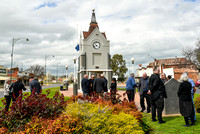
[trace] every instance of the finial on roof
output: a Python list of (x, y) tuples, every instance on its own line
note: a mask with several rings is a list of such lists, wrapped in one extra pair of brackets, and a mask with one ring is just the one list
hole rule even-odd
[(91, 23), (97, 24), (96, 19), (95, 13), (95, 9), (92, 9), (93, 13), (92, 14)]

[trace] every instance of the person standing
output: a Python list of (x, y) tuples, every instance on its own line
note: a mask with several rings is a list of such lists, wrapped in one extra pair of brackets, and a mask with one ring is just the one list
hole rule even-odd
[(89, 84), (88, 75), (86, 74), (85, 73), (84, 77), (81, 82), (81, 86), (83, 91), (83, 97), (86, 98), (89, 94)]
[[(186, 74), (188, 76), (188, 80), (190, 83), (192, 87), (191, 88), (191, 95), (193, 106), (194, 108), (194, 100), (193, 102), (194, 95), (196, 91), (195, 85), (193, 80), (189, 78), (188, 73), (189, 72), (185, 72), (182, 74)], [(195, 107), (194, 109), (194, 121), (196, 121), (196, 113), (195, 115), (196, 111), (195, 113)]]
[(13, 92), (12, 101), (16, 101), (17, 97), (21, 94), (22, 94), (22, 88), (25, 92), (26, 89), (24, 85), (21, 81), (20, 77), (17, 77), (17, 81), (10, 86), (10, 91), (13, 87)]
[(6, 79), (5, 81), (4, 88), (4, 96), (6, 100), (5, 110), (8, 111), (9, 109), (10, 104), (12, 96), (11, 95), (10, 85), (11, 87), (10, 83), (11, 85), (11, 80), (10, 79)]
[(189, 116), (192, 122), (192, 125), (195, 125), (194, 120), (194, 107), (192, 101), (191, 94), (191, 90), (192, 86), (188, 80), (190, 79), (188, 78), (187, 74), (183, 74), (180, 79), (182, 82), (179, 87), (179, 89), (177, 93), (179, 98), (179, 102), (180, 112), (183, 117), (184, 115), (184, 119), (186, 124), (183, 126), (189, 127), (189, 123), (188, 118)]
[(33, 92), (36, 93), (40, 94), (42, 90), (42, 88), (39, 82), (38, 81), (37, 77), (33, 77), (35, 78), (30, 82), (29, 87), (32, 95)]
[(101, 74), (101, 77), (104, 81), (104, 92), (107, 92), (108, 90), (107, 84), (108, 82), (104, 75), (105, 74)]
[(105, 84), (104, 80), (101, 78), (100, 74), (97, 74), (97, 78), (94, 80), (94, 84), (93, 89), (97, 94), (97, 97), (99, 97), (99, 95), (103, 96)]
[(152, 120), (153, 122), (157, 121), (156, 118), (156, 112), (157, 110), (157, 115), (159, 122), (159, 124), (164, 123), (166, 122), (162, 120), (162, 112), (164, 108), (164, 98), (167, 98), (167, 96), (164, 84), (160, 78), (159, 76), (160, 72), (159, 68), (156, 65), (153, 70), (154, 72), (149, 79), (149, 85), (151, 97), (152, 116)]
[(90, 95), (89, 93), (90, 97), (93, 93), (95, 91), (93, 89), (94, 83), (95, 75), (91, 75), (91, 78), (89, 80), (89, 91)]
[(131, 73), (129, 78), (127, 79), (126, 86), (126, 90), (129, 102), (130, 102), (134, 101), (135, 93), (135, 89), (136, 85), (134, 75), (134, 73)]
[(150, 113), (151, 104), (150, 101), (150, 95), (148, 94), (149, 88), (148, 84), (149, 78), (146, 73), (145, 71), (143, 74), (143, 79), (142, 77), (139, 81), (139, 91), (138, 91), (140, 95), (140, 104), (142, 109), (141, 111), (142, 113), (145, 109), (144, 99), (146, 99), (147, 105), (147, 113)]
[(164, 73), (161, 74), (161, 79), (163, 83), (166, 83), (168, 81), (166, 77), (166, 74)]

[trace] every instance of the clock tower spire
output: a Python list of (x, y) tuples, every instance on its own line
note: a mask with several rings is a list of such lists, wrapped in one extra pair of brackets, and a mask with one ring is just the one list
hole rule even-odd
[(93, 11), (91, 19), (91, 23), (90, 24), (91, 24), (94, 23), (92, 24), (97, 24), (96, 19), (95, 13), (95, 9), (91, 10)]

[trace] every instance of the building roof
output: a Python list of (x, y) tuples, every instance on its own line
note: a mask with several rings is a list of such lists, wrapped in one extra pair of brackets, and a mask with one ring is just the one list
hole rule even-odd
[(192, 60), (188, 60), (185, 58), (180, 58), (174, 57), (176, 58), (161, 59), (155, 59), (155, 61), (150, 63), (149, 64), (147, 67), (151, 67), (155, 66), (155, 62), (156, 64), (157, 65), (172, 66), (177, 65), (192, 65), (194, 68), (195, 64), (190, 61)]
[[(94, 11), (96, 10), (93, 9), (92, 17), (91, 18), (91, 22), (89, 28), (89, 30), (87, 31), (83, 31), (83, 35), (84, 39), (87, 39), (88, 37), (96, 27), (97, 28), (99, 29), (98, 24), (96, 20), (95, 12)], [(106, 35), (103, 31), (102, 35), (106, 38)]]

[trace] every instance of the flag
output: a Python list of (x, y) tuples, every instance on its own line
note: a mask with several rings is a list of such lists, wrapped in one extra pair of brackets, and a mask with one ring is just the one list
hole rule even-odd
[(77, 44), (78, 45), (74, 48), (78, 51), (79, 51), (79, 44)]

